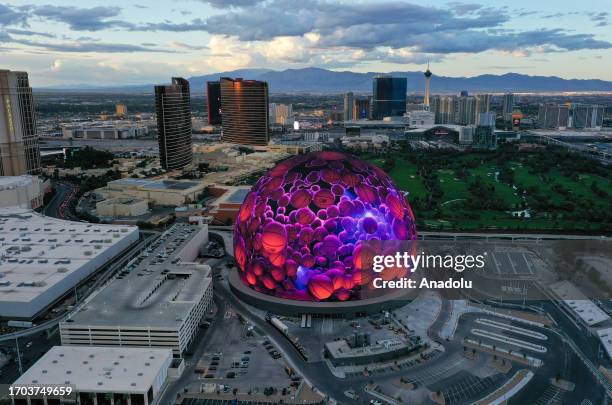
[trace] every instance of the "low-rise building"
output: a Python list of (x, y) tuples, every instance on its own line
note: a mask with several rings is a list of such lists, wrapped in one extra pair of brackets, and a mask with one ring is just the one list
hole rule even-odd
[(317, 151), (321, 151), (323, 148), (323, 144), (318, 142), (291, 141), (283, 141), (276, 143), (271, 143), (268, 147), (271, 152), (281, 153), (289, 155), (297, 155), (304, 154)]
[(363, 134), (355, 136), (344, 136), (341, 140), (343, 146), (350, 149), (365, 151), (369, 150), (373, 150), (382, 149), (386, 147), (390, 146), (390, 139), (388, 135), (372, 133), (373, 134)]
[[(63, 397), (61, 403), (77, 403), (83, 405), (157, 405), (168, 382), (168, 376), (173, 360), (171, 350), (156, 348), (116, 348), (85, 346), (54, 346), (14, 382), (14, 386), (70, 387), (71, 393)], [(13, 405), (44, 404), (44, 400), (25, 397), (13, 398)], [(46, 405), (61, 404), (59, 398), (46, 398)]]
[(610, 320), (610, 316), (600, 308), (572, 283), (568, 281), (561, 281), (553, 284), (549, 287), (554, 296), (573, 314), (576, 319), (588, 327), (598, 325), (606, 321)]
[(0, 176), (0, 207), (8, 207), (15, 206), (23, 208), (28, 208), (35, 209), (39, 207), (43, 204), (45, 189), (51, 186), (47, 183), (46, 185), (38, 176), (25, 175), (20, 176)]
[(186, 180), (175, 180), (163, 179), (159, 180), (126, 178), (109, 182), (107, 186), (97, 189), (96, 192), (108, 199), (113, 198), (130, 198), (148, 201), (158, 205), (179, 206), (197, 201), (200, 195), (206, 187), (204, 183), (196, 181)]
[(401, 357), (411, 355), (421, 348), (422, 344), (414, 339), (405, 340), (396, 338), (377, 341), (373, 344), (355, 346), (351, 347), (345, 338), (340, 340), (325, 343), (325, 355), (334, 367), (347, 366), (351, 366), (383, 362), (394, 360)]
[(407, 113), (408, 119), (408, 126), (412, 128), (430, 127), (435, 124), (435, 113), (429, 111), (419, 110), (415, 110)]
[(122, 346), (136, 347), (158, 347), (172, 349), (174, 357), (181, 357), (196, 336), (200, 321), (212, 302), (212, 282), (210, 266), (197, 263), (201, 247), (208, 243), (208, 226), (177, 225), (169, 229), (150, 247), (142, 253), (138, 264), (133, 264), (119, 272), (118, 276), (103, 289), (89, 299), (86, 305), (59, 325), (62, 345)]
[(148, 135), (148, 126), (134, 122), (126, 121), (115, 121), (91, 122), (66, 125), (62, 127), (62, 138), (87, 139), (124, 139)]
[(16, 207), (0, 208), (0, 317), (12, 319), (32, 319), (98, 270), (113, 260), (139, 239), (138, 227), (92, 224), (83, 222), (69, 221), (43, 216), (31, 210)]
[(145, 215), (148, 211), (148, 204), (146, 200), (122, 197), (118, 197), (101, 201), (96, 203), (96, 212), (97, 216), (108, 217), (128, 217)]
[(217, 196), (216, 200), (211, 205), (209, 213), (214, 219), (215, 223), (220, 224), (233, 224), (243, 202), (252, 187), (246, 186), (235, 186), (237, 187), (227, 186), (221, 187), (217, 186), (210, 189), (211, 193)]

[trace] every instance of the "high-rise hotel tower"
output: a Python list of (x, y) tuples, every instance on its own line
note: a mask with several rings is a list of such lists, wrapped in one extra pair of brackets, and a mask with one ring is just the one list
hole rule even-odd
[(41, 168), (38, 136), (37, 135), (32, 90), (29, 85), (28, 74), (24, 72), (18, 72), (6, 70), (0, 70), (0, 176), (12, 176), (39, 173)]
[(245, 145), (264, 146), (268, 145), (269, 139), (269, 111), (268, 88), (267, 82), (253, 80), (233, 79), (224, 76), (221, 80), (222, 132), (222, 140), (225, 142)]
[(158, 134), (160, 165), (167, 170), (176, 170), (184, 168), (192, 163), (192, 131), (189, 81), (185, 79), (174, 77), (170, 85), (155, 85), (155, 96)]

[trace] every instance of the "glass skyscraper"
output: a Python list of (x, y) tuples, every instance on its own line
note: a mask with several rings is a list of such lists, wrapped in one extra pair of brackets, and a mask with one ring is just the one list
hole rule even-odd
[(189, 83), (186, 79), (174, 77), (170, 85), (161, 85), (155, 86), (155, 94), (160, 164), (165, 170), (175, 170), (184, 168), (192, 163), (192, 133), (190, 91)]
[(0, 176), (13, 176), (27, 174), (38, 174), (41, 168), (38, 136), (36, 132), (36, 125), (32, 90), (29, 85), (28, 74), (24, 72), (15, 72), (7, 70), (0, 70)]
[(604, 107), (599, 105), (582, 104), (578, 103), (571, 104), (569, 126), (576, 129), (597, 128), (601, 128), (603, 123)]
[(355, 97), (353, 105), (353, 119), (358, 120), (362, 120), (371, 118), (371, 105), (369, 97)]
[(219, 125), (222, 123), (221, 98), (221, 90), (219, 81), (208, 81), (207, 84), (207, 102), (208, 124), (211, 125)]
[(269, 141), (269, 111), (268, 88), (267, 82), (253, 80), (233, 79), (224, 77), (220, 79), (221, 87), (222, 123), (222, 138), (223, 142), (247, 145), (266, 146)]
[(398, 116), (402, 116), (406, 111), (407, 79), (387, 76), (378, 76), (373, 79), (372, 119), (376, 120), (380, 120), (385, 117)]
[(354, 100), (354, 96), (352, 92), (348, 92), (344, 94), (344, 119), (345, 121), (349, 121), (355, 119), (353, 115)]

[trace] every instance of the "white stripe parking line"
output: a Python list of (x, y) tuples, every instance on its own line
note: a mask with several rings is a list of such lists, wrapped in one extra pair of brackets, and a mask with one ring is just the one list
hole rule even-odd
[(510, 264), (512, 268), (512, 270), (514, 274), (518, 274), (516, 270), (516, 268), (514, 262), (513, 262), (511, 257), (510, 252), (506, 252), (506, 255)]

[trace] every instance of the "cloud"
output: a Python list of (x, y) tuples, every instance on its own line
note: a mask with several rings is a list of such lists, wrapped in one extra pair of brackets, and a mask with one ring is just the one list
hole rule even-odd
[[(454, 29), (467, 29), (495, 27), (509, 20), (508, 14), (503, 11), (483, 8), (470, 17), (459, 17), (451, 10), (413, 4), (397, 1), (391, 1), (371, 3), (335, 3), (319, 0), (303, 0), (297, 3), (290, 0), (272, 0), (272, 2), (248, 9), (232, 11), (212, 16), (206, 20), (208, 31), (215, 34), (230, 35), (237, 34), (241, 40), (266, 40), (278, 36), (298, 36), (310, 32), (316, 32), (326, 36), (348, 30), (359, 31), (359, 36), (367, 35), (370, 28), (374, 27), (380, 31), (390, 30), (397, 35), (408, 33), (424, 33)], [(353, 38), (356, 43), (359, 38)]]
[(175, 41), (176, 42), (172, 42), (172, 45), (177, 48), (180, 48), (190, 50), (202, 50), (211, 49), (207, 46), (203, 45), (193, 45), (181, 42)]
[(35, 47), (42, 48), (48, 51), (56, 52), (79, 53), (95, 52), (98, 53), (128, 53), (141, 52), (164, 53), (175, 53), (171, 50), (155, 48), (138, 45), (116, 43), (94, 42), (73, 42), (57, 43), (43, 42), (21, 39), (19, 40), (14, 38), (7, 42), (13, 42)]
[(596, 22), (596, 26), (599, 27), (603, 27), (608, 25), (609, 12), (599, 12), (597, 13), (589, 13), (589, 14), (591, 21)]
[(471, 13), (481, 9), (483, 6), (479, 4), (471, 3), (451, 2), (447, 5), (458, 15), (463, 15)]
[(131, 25), (128, 30), (135, 31), (160, 31), (179, 32), (202, 31), (207, 31), (207, 25), (204, 20), (197, 18), (187, 23), (174, 23), (167, 21), (156, 23), (149, 23), (137, 25)]
[(112, 19), (119, 16), (121, 12), (120, 7), (109, 7), (101, 6), (90, 8), (80, 8), (72, 6), (64, 6), (45, 5), (33, 8), (32, 12), (33, 15), (52, 21), (61, 22), (69, 25), (72, 30), (79, 31), (98, 31), (115, 27), (121, 27), (126, 28), (132, 25), (119, 19)]
[(13, 25), (11, 26), (19, 25), (23, 26), (27, 25), (27, 18), (28, 16), (26, 12), (17, 8), (11, 8), (8, 6), (0, 3), (0, 26), (6, 26)]
[(113, 84), (120, 85), (139, 83), (155, 83), (163, 77), (168, 77), (181, 74), (185, 70), (183, 66), (152, 62), (146, 63), (138, 63), (122, 62), (110, 59), (91, 59), (75, 58), (71, 56), (49, 59), (47, 55), (32, 55), (29, 64), (34, 65), (40, 65), (42, 60), (46, 61), (46, 65), (33, 68), (30, 76), (34, 79), (44, 77), (46, 84), (80, 83), (109, 85), (109, 78), (113, 78)]
[(546, 19), (550, 19), (559, 18), (565, 16), (565, 14), (560, 12), (559, 13), (555, 13), (542, 16), (541, 18)]
[[(197, 51), (208, 50), (205, 63), (212, 67), (279, 66), (311, 65), (330, 67), (352, 66), (371, 63), (422, 64), (429, 60), (443, 60), (456, 53), (496, 52), (519, 57), (587, 49), (612, 49), (611, 43), (592, 34), (560, 28), (529, 30), (513, 29), (509, 22), (523, 13), (530, 13), (552, 20), (563, 15), (574, 15), (578, 12), (550, 13), (483, 5), (475, 2), (452, 1), (442, 6), (433, 6), (422, 3), (409, 3), (404, 0), (351, 1), (335, 0), (198, 0), (217, 9), (211, 15), (198, 18), (184, 17), (174, 14), (175, 18), (158, 21), (123, 20), (121, 7), (111, 6), (86, 7), (49, 5), (17, 7), (0, 5), (0, 43), (11, 42), (33, 47), (32, 51), (42, 52), (85, 53), (181, 52), (192, 55)], [(135, 32), (206, 32), (210, 34), (208, 46), (179, 41), (168, 34), (167, 49), (162, 49), (147, 38), (128, 43), (102, 42), (93, 38), (72, 39), (78, 35), (66, 35), (63, 42), (34, 40), (28, 36), (53, 37), (49, 34), (28, 29), (28, 14), (35, 21), (67, 24), (70, 32), (118, 30), (129, 40)], [(607, 26), (609, 18), (609, 12), (581, 12), (580, 16), (591, 19), (591, 26)], [(138, 3), (130, 7), (145, 8)], [(176, 13), (188, 14), (177, 8)]]
[(53, 34), (48, 33), (29, 30), (21, 29), (10, 28), (5, 30), (6, 32), (7, 33), (15, 35), (24, 36), (40, 36), (48, 38), (53, 38), (57, 37)]
[(604, 21), (608, 19), (609, 15), (609, 13), (607, 12), (599, 12), (597, 13), (589, 13), (590, 16), (592, 21)]
[(316, 47), (361, 49), (371, 51), (381, 47), (396, 49), (409, 49), (413, 52), (448, 54), (455, 53), (476, 53), (491, 50), (524, 50), (531, 47), (546, 46), (551, 50), (607, 49), (612, 47), (611, 42), (595, 39), (593, 35), (569, 33), (562, 29), (515, 31), (504, 28), (504, 24), (510, 19), (506, 9), (481, 6), (469, 3), (451, 3), (447, 9), (395, 1), (368, 3), (341, 3), (318, 0), (303, 0), (297, 3), (290, 0), (273, 0), (247, 9), (233, 10), (212, 16), (205, 21), (205, 29), (213, 34), (228, 36), (238, 35), (238, 39), (245, 42), (271, 41), (279, 37), (302, 37), (308, 34), (315, 34), (321, 37)]
[(209, 4), (216, 8), (237, 8), (253, 6), (257, 4), (262, 2), (262, 0), (198, 0), (201, 2)]

